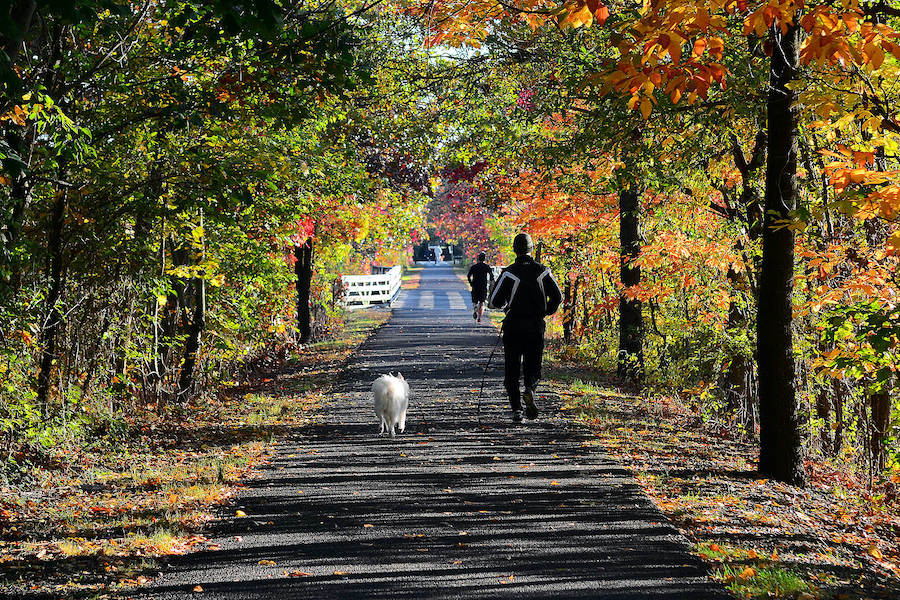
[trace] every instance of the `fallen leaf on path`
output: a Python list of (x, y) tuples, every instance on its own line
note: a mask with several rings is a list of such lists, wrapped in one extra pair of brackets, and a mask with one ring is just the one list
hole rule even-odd
[(274, 561), (267, 559), (263, 559), (258, 561), (258, 565), (267, 566), (275, 566), (277, 563)]
[(246, 517), (247, 515), (244, 511), (240, 510), (236, 510), (235, 515), (237, 517)]
[(197, 585), (192, 588), (192, 592), (199, 593), (203, 592), (204, 591), (202, 587), (203, 586)]
[(289, 577), (297, 578), (298, 577), (305, 577), (312, 576), (313, 573), (296, 570), (288, 572), (286, 571), (283, 573)]

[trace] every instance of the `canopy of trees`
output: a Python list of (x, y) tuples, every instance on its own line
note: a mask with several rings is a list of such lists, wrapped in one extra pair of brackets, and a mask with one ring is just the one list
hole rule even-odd
[(705, 416), (760, 440), (762, 473), (802, 485), (807, 457), (838, 457), (885, 477), (900, 466), (898, 385), (900, 217), (900, 11), (890, 2), (771, 0), (520, 1), (246, 2), (80, 0), (66, 3), (19, 0), (5, 8), (0, 33), (0, 449), (10, 464), (63, 440), (111, 430), (144, 411), (187, 411), (192, 397), (267, 349), (319, 337), (341, 321), (339, 274), (401, 259), (429, 225), (442, 237), (503, 262), (512, 231), (528, 230), (565, 288), (565, 305), (556, 327), (568, 353), (652, 389), (678, 390)]

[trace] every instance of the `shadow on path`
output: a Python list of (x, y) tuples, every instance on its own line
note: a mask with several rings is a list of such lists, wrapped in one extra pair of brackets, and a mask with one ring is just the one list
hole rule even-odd
[[(178, 557), (144, 595), (155, 598), (186, 597), (199, 584), (204, 598), (493, 598), (723, 599), (732, 597), (708, 580), (703, 562), (687, 553), (687, 543), (654, 507), (620, 466), (587, 444), (590, 433), (565, 421), (548, 405), (539, 421), (512, 426), (500, 386), (500, 365), (490, 368), (480, 423), (476, 419), (478, 389), (485, 364), (497, 337), (493, 327), (474, 325), (466, 288), (446, 265), (424, 269), (419, 289), (403, 291), (392, 320), (362, 347), (316, 422), (279, 446), (277, 457), (259, 478), (249, 482), (236, 503), (249, 516), (217, 522), (213, 534), (220, 549)], [(379, 373), (400, 370), (410, 382), (412, 394), (407, 431), (394, 439), (378, 436), (368, 388)]]

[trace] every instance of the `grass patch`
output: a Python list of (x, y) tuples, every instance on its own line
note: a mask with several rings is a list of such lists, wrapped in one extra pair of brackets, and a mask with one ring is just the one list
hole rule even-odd
[(800, 600), (816, 598), (812, 593), (816, 590), (802, 575), (788, 569), (768, 567), (755, 568), (748, 566), (742, 568), (726, 565), (714, 571), (713, 577), (724, 583), (727, 589), (739, 597), (755, 599), (772, 598), (788, 598)]

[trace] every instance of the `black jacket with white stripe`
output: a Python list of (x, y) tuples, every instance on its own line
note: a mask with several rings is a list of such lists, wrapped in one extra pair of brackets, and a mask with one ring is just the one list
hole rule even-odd
[(517, 256), (514, 263), (505, 268), (498, 279), (489, 300), (491, 307), (504, 309), (508, 318), (519, 319), (541, 319), (556, 312), (562, 300), (561, 291), (550, 270), (536, 261), (529, 255)]

